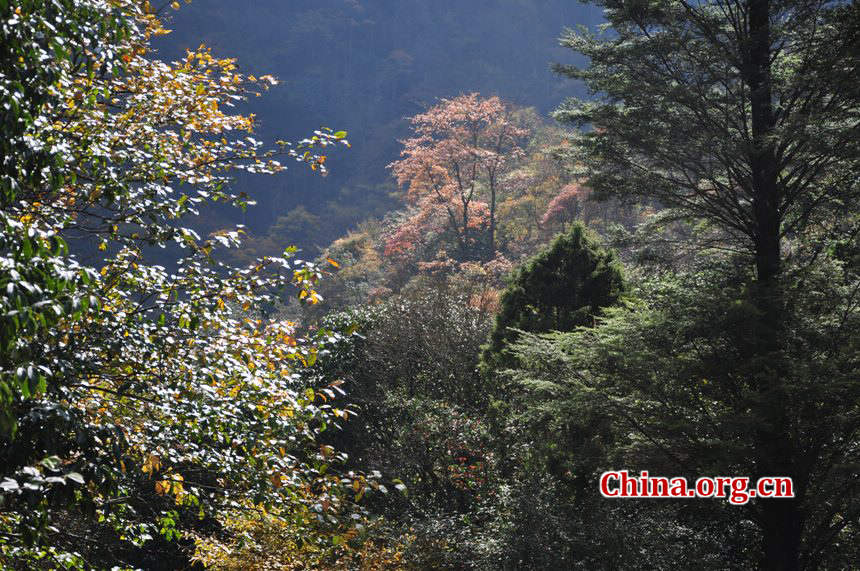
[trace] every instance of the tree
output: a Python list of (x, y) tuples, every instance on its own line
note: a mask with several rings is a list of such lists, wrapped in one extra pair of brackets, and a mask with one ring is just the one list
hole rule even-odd
[(658, 200), (687, 216), (707, 220), (753, 257), (759, 281), (765, 283), (778, 275), (783, 257), (780, 247), (782, 238), (803, 233), (808, 227), (830, 222), (829, 214), (836, 204), (857, 205), (857, 109), (860, 93), (853, 78), (857, 71), (856, 51), (859, 33), (857, 6), (846, 2), (735, 0), (699, 3), (677, 2), (600, 2), (617, 37), (598, 37), (585, 33), (566, 32), (561, 44), (586, 55), (591, 63), (586, 69), (557, 65), (558, 72), (584, 81), (600, 98), (595, 101), (569, 99), (555, 113), (556, 119), (576, 125), (590, 125), (594, 128), (576, 138), (590, 186), (598, 193), (636, 195)]
[(624, 288), (620, 267), (613, 253), (603, 249), (581, 224), (576, 224), (567, 232), (558, 236), (549, 246), (522, 265), (511, 278), (501, 297), (500, 306), (488, 345), (483, 349), (482, 366), (487, 370), (497, 370), (516, 365), (510, 352), (510, 346), (519, 336), (518, 330), (531, 332), (568, 331), (580, 326), (592, 324), (603, 308), (610, 306), (618, 301)]
[(560, 191), (550, 202), (546, 210), (541, 218), (541, 224), (545, 225), (560, 223), (563, 228), (565, 224), (571, 222), (581, 210), (581, 202), (587, 198), (587, 190), (576, 184), (567, 184)]
[(586, 55), (591, 63), (584, 69), (558, 65), (558, 71), (583, 81), (599, 98), (595, 101), (569, 100), (556, 111), (557, 119), (592, 128), (575, 139), (588, 185), (599, 194), (639, 195), (658, 200), (681, 218), (700, 219), (723, 237), (722, 246), (741, 251), (755, 268), (753, 304), (758, 310), (749, 326), (757, 333), (742, 355), (745, 363), (757, 362), (752, 385), (757, 422), (749, 436), (756, 442), (752, 475), (777, 473), (792, 476), (800, 493), (794, 501), (757, 501), (757, 517), (763, 533), (764, 565), (778, 569), (797, 569), (800, 563), (803, 536), (808, 530), (810, 462), (826, 462), (816, 431), (810, 425), (797, 425), (791, 414), (803, 391), (793, 391), (791, 365), (785, 360), (790, 309), (782, 295), (789, 279), (784, 274), (787, 240), (814, 232), (826, 237), (808, 260), (815, 260), (835, 235), (857, 231), (853, 221), (838, 213), (858, 207), (858, 121), (857, 49), (860, 32), (857, 4), (845, 2), (742, 0), (698, 2), (602, 2), (614, 36), (567, 32), (561, 43)]
[[(291, 261), (289, 255), (261, 258), (241, 269), (217, 262), (216, 249), (239, 244), (240, 228), (201, 238), (187, 223), (205, 203), (222, 202), (244, 207), (251, 201), (226, 191), (231, 170), (273, 174), (282, 170), (278, 154), (324, 171), (325, 158), (316, 149), (345, 141), (345, 133), (322, 130), (297, 145), (282, 143), (270, 151), (252, 137), (254, 117), (233, 112), (235, 103), (275, 82), (272, 77), (250, 78), (239, 73), (233, 60), (215, 58), (205, 45), (170, 64), (151, 58), (149, 38), (167, 33), (147, 3), (34, 2), (3, 4), (2, 70), (3, 144), (0, 329), (0, 384), (5, 425), (0, 436), (2, 507), (0, 562), (31, 567), (86, 565), (85, 554), (106, 557), (101, 563), (115, 565), (117, 553), (101, 553), (100, 541), (80, 541), (90, 535), (140, 546), (156, 536), (179, 538), (182, 524), (205, 518), (223, 508), (251, 511), (269, 508), (292, 523), (301, 541), (328, 541), (330, 536), (308, 530), (337, 528), (337, 516), (350, 508), (355, 491), (343, 484), (354, 479), (360, 491), (373, 479), (342, 477), (331, 468), (344, 457), (316, 440), (320, 433), (343, 415), (322, 405), (335, 388), (306, 385), (295, 373), (314, 364), (330, 334), (302, 335), (294, 322), (259, 319), (263, 310), (293, 290), (306, 304), (320, 301), (314, 286), (324, 274), (318, 266)], [(166, 269), (151, 246), (171, 246), (178, 255)]]
[[(750, 268), (736, 262), (712, 259), (702, 261), (696, 270), (654, 276), (639, 283), (626, 304), (606, 309), (597, 326), (544, 335), (525, 334), (512, 349), (521, 364), (513, 375), (511, 425), (525, 427), (534, 455), (574, 491), (573, 505), (591, 513), (585, 527), (628, 529), (624, 540), (640, 547), (640, 537), (630, 532), (630, 520), (651, 521), (649, 526), (634, 526), (641, 530), (682, 528), (665, 536), (666, 544), (655, 546), (658, 551), (676, 549), (679, 543), (695, 554), (689, 564), (674, 562), (678, 567), (695, 566), (710, 558), (715, 568), (774, 567), (772, 556), (766, 549), (768, 519), (754, 499), (744, 506), (730, 506), (723, 500), (682, 502), (675, 506), (636, 501), (634, 511), (613, 522), (614, 505), (598, 496), (596, 482), (600, 472), (622, 466), (633, 474), (646, 469), (653, 475), (679, 474), (693, 479), (706, 474), (755, 474), (759, 442), (755, 437), (759, 423), (757, 372), (764, 364), (747, 356), (757, 332), (747, 326), (757, 315), (754, 293), (744, 284)], [(857, 464), (858, 386), (853, 376), (860, 361), (855, 331), (860, 317), (854, 297), (858, 287), (856, 268), (848, 271), (838, 259), (828, 258), (802, 268), (788, 268), (798, 279), (783, 293), (791, 309), (785, 317), (790, 332), (780, 360), (791, 365), (784, 381), (795, 396), (788, 409), (801, 443), (827, 452), (825, 458), (811, 454), (803, 458), (809, 479), (794, 481), (796, 495), (800, 484), (817, 500), (804, 505), (804, 525), (799, 564), (805, 569), (846, 567), (857, 557), (857, 483), (852, 467)], [(661, 553), (641, 553), (643, 559), (660, 558)]]
[[(64, 184), (69, 157), (63, 153), (64, 140), (45, 133), (46, 110), (59, 103), (64, 89), (68, 90), (74, 74), (94, 73), (97, 67), (88, 50), (98, 48), (100, 42), (120, 41), (127, 30), (124, 20), (114, 17), (97, 2), (33, 2), (30, 6), (4, 5), (1, 13), (4, 20), (0, 96), (3, 105), (0, 186), (1, 219), (0, 246), (3, 255), (2, 280), (5, 295), (2, 299), (0, 323), (0, 421), (0, 429), (5, 436), (15, 431), (15, 419), (11, 408), (13, 400), (22, 393), (29, 394), (39, 383), (44, 373), (32, 367), (31, 359), (40, 352), (38, 347), (20, 341), (52, 327), (60, 316), (82, 302), (76, 286), (88, 276), (61, 256), (66, 246), (52, 228), (33, 224), (26, 225), (28, 213), (20, 204), (34, 187), (46, 192), (55, 192)], [(116, 61), (106, 60), (102, 63), (109, 72)], [(17, 287), (13, 281), (25, 282), (27, 287)], [(52, 302), (60, 302), (59, 311)]]
[[(399, 184), (407, 187), (407, 201), (420, 207), (419, 222), (440, 215), (445, 219), (445, 225), (455, 238), (460, 258), (490, 260), (496, 255), (496, 208), (500, 193), (504, 190), (500, 185), (501, 177), (514, 160), (523, 153), (518, 142), (528, 134), (526, 130), (517, 126), (508, 107), (497, 97), (482, 99), (476, 92), (451, 99), (444, 99), (426, 112), (412, 117), (411, 122), (415, 137), (403, 141), (402, 159), (389, 165)], [(476, 230), (481, 231), (484, 224), (482, 216), (486, 216), (486, 241), (474, 235)]]

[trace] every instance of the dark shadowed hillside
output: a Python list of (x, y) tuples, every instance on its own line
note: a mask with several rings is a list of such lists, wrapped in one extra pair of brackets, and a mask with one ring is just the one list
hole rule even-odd
[(577, 93), (577, 85), (550, 72), (551, 62), (575, 63), (577, 57), (559, 46), (557, 39), (565, 26), (595, 25), (601, 20), (601, 9), (561, 0), (444, 1), (402, 0), (325, 0), (320, 2), (196, 0), (176, 13), (168, 9), (172, 33), (160, 40), (160, 57), (170, 60), (184, 55), (184, 50), (205, 43), (218, 55), (235, 57), (245, 73), (275, 75), (283, 83), (250, 104), (261, 122), (259, 133), (264, 141), (303, 135), (322, 125), (348, 130), (352, 149), (331, 157), (332, 173), (326, 180), (300, 174), (271, 181), (240, 181), (237, 186), (257, 198), (261, 207), (252, 210), (245, 221), (255, 234), (276, 232), (275, 243), (299, 243), (306, 247), (325, 245), (357, 221), (389, 210), (393, 205), (387, 195), (394, 189), (385, 166), (396, 159), (400, 149), (397, 140), (407, 134), (404, 118), (424, 110), (440, 98), (476, 91), (486, 95), (496, 94), (517, 105), (536, 107), (544, 116), (565, 97)]

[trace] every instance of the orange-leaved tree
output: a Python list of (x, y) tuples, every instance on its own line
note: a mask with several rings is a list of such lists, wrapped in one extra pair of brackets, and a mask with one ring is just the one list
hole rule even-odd
[(482, 98), (477, 92), (443, 100), (428, 110), (411, 118), (413, 137), (403, 141), (401, 159), (389, 165), (399, 184), (406, 189), (406, 200), (418, 208), (418, 215), (405, 223), (416, 230), (435, 221), (441, 224), (456, 242), (457, 255), (462, 259), (492, 259), (496, 252), (496, 206), (498, 197), (504, 190), (501, 185), (502, 175), (523, 153), (521, 142), (529, 132), (518, 125), (512, 108), (497, 97)]

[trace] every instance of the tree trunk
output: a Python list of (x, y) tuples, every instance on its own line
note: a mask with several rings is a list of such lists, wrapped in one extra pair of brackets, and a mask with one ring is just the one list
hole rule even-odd
[(488, 260), (495, 258), (495, 219), (496, 197), (496, 188), (494, 182), (491, 180), (490, 189), (491, 193), (490, 200), (490, 216), (489, 239), (489, 256)]
[(462, 244), (463, 250), (461, 254), (461, 259), (469, 259), (470, 252), (469, 251), (470, 247), (469, 242), (468, 209), (468, 202), (462, 199), (463, 207), (463, 213), (462, 222), (463, 226), (462, 237), (463, 235)]
[[(797, 448), (792, 440), (788, 410), (790, 396), (785, 389), (781, 352), (784, 325), (780, 287), (781, 255), (781, 222), (778, 160), (772, 138), (775, 130), (771, 76), (770, 0), (747, 0), (749, 31), (749, 39), (745, 74), (750, 90), (752, 141), (750, 160), (753, 195), (753, 212), (755, 225), (756, 303), (761, 313), (756, 328), (757, 337), (754, 343), (754, 358), (764, 366), (756, 379), (759, 428), (756, 432), (757, 448), (757, 476), (788, 476), (794, 478), (794, 492), (800, 497), (806, 483), (797, 481), (795, 466)], [(762, 568), (777, 571), (793, 571), (800, 568), (800, 551), (803, 526), (802, 497), (792, 499), (760, 499), (760, 521), (763, 537), (763, 555)]]
[(751, 117), (753, 146), (750, 159), (756, 232), (756, 265), (758, 281), (764, 284), (777, 277), (780, 270), (780, 223), (778, 181), (778, 165), (773, 143), (771, 139), (775, 126), (771, 80), (771, 52), (770, 43), (769, 0), (749, 0), (749, 46), (746, 75), (750, 90)]
[(762, 518), (764, 549), (764, 559), (761, 564), (761, 568), (770, 571), (796, 571), (800, 569), (800, 547), (803, 524), (803, 518), (797, 499), (772, 499), (767, 501)]

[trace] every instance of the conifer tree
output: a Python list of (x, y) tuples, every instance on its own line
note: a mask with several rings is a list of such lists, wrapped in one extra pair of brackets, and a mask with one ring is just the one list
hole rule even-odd
[(546, 249), (533, 257), (518, 270), (502, 295), (500, 310), (488, 344), (485, 348), (482, 359), (484, 368), (495, 369), (510, 367), (516, 363), (508, 350), (508, 345), (517, 339), (519, 330), (537, 333), (555, 330), (568, 332), (578, 326), (589, 325), (602, 308), (614, 304), (624, 290), (620, 267), (613, 252), (601, 248), (582, 224), (575, 224), (567, 233), (559, 235)]
[(754, 443), (750, 465), (756, 476), (779, 474), (794, 477), (799, 494), (794, 500), (756, 502), (756, 518), (762, 530), (765, 567), (776, 569), (798, 569), (809, 506), (806, 493), (814, 464), (827, 461), (820, 446), (825, 446), (797, 416), (803, 404), (789, 349), (791, 307), (785, 293), (792, 282), (787, 243), (814, 233), (823, 238), (807, 260), (815, 260), (836, 234), (856, 232), (856, 224), (839, 213), (856, 209), (860, 189), (857, 115), (860, 104), (857, 76), (860, 15), (856, 2), (808, 0), (713, 0), (705, 2), (600, 0), (613, 34), (566, 33), (561, 43), (585, 55), (590, 63), (585, 69), (558, 65), (559, 72), (583, 81), (597, 97), (596, 101), (568, 100), (556, 112), (557, 119), (590, 128), (577, 137), (575, 160), (595, 193), (646, 197), (674, 210), (676, 217), (698, 220), (723, 237), (719, 246), (740, 252), (753, 271), (747, 280), (752, 296), (746, 301), (754, 308), (745, 327), (750, 334), (736, 363), (751, 391), (748, 403), (756, 420), (748, 435)]

